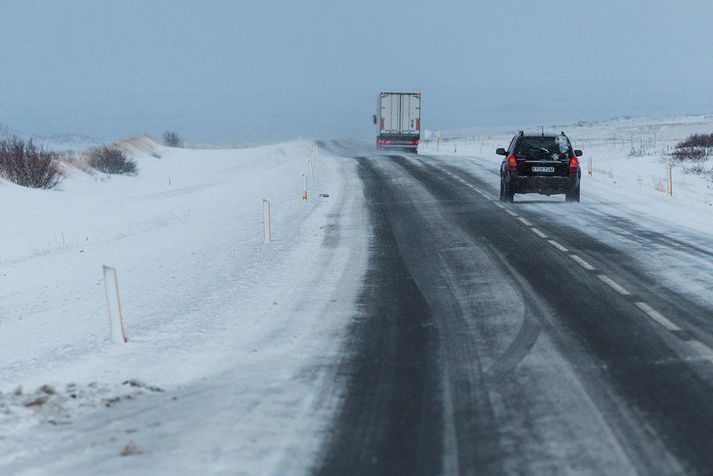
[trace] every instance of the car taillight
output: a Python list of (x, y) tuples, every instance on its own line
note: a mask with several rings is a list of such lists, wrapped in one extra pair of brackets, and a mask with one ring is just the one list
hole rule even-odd
[(517, 159), (514, 155), (510, 155), (508, 158), (508, 170), (512, 172), (516, 172), (517, 170)]
[(579, 168), (579, 164), (578, 159), (575, 155), (570, 160), (570, 173), (577, 173)]
[(408, 144), (413, 145), (418, 145), (420, 141), (418, 140), (412, 140), (408, 142), (410, 143)]

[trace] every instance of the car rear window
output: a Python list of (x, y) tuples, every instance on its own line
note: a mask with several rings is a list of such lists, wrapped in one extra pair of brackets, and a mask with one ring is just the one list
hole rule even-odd
[(516, 147), (516, 154), (527, 154), (538, 151), (543, 153), (560, 155), (569, 153), (571, 149), (571, 145), (567, 137), (563, 135), (559, 136), (523, 137), (518, 143)]

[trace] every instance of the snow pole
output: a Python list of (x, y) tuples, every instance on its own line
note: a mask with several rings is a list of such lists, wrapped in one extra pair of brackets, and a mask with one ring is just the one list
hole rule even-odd
[(119, 289), (118, 276), (116, 269), (103, 264), (102, 269), (103, 279), (105, 287), (105, 295), (107, 303), (108, 314), (112, 339), (116, 343), (124, 343), (128, 342), (123, 322), (122, 311)]
[(271, 204), (269, 200), (263, 199), (262, 204), (263, 202), (263, 220), (264, 242), (268, 244), (271, 240)]
[(593, 168), (591, 155), (588, 159), (588, 176), (592, 176), (593, 174)]
[(302, 176), (302, 200), (307, 202), (308, 198), (307, 181), (307, 177), (304, 173)]
[(673, 195), (672, 174), (672, 167), (673, 166), (669, 165), (668, 172), (668, 194), (671, 198)]

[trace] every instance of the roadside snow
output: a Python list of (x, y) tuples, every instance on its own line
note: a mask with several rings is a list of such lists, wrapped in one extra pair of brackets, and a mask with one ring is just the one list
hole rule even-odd
[[(139, 163), (138, 177), (74, 174), (56, 191), (28, 190), (0, 181), (0, 211), (5, 225), (0, 234), (0, 473), (38, 474), (63, 472), (84, 473), (109, 472), (164, 473), (208, 471), (248, 472), (287, 464), (284, 457), (290, 453), (289, 468), (304, 470), (316, 448), (330, 407), (314, 405), (315, 387), (331, 373), (332, 358), (349, 318), (366, 257), (360, 188), (348, 162), (321, 152), (307, 203), (301, 200), (301, 181), (314, 145), (305, 141), (241, 150), (168, 149), (143, 138), (124, 144)], [(118, 269), (128, 344), (111, 343), (101, 272), (104, 263)], [(262, 198), (272, 200), (273, 243), (262, 243)], [(293, 432), (302, 438), (286, 438)]]

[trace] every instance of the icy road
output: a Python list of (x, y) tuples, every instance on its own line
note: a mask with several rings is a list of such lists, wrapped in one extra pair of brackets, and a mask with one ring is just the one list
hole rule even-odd
[[(300, 200), (300, 180), (314, 144), (306, 141), (243, 150), (207, 151), (165, 148), (142, 138), (135, 146), (140, 175), (102, 180), (79, 175), (66, 181), (62, 192), (38, 192), (2, 185), (4, 227), (0, 300), (0, 474), (611, 474), (708, 473), (713, 466), (713, 234), (709, 205), (615, 186), (608, 176), (583, 179), (582, 204), (567, 204), (562, 197), (518, 196), (512, 205), (498, 202), (497, 158), (491, 154), (432, 155), (386, 154), (348, 143), (322, 142), (308, 202)], [(106, 262), (120, 269), (129, 343), (110, 343), (98, 267)], [(266, 195), (274, 202), (274, 242), (263, 244), (260, 203)], [(33, 214), (24, 213), (21, 203), (32, 203)]]
[(479, 474), (626, 473), (667, 474), (710, 471), (713, 466), (713, 326), (713, 240), (711, 236), (675, 228), (653, 217), (632, 212), (622, 203), (585, 189), (581, 206), (533, 195), (517, 196), (515, 205), (498, 203), (497, 159), (389, 155), (356, 157), (374, 235), (371, 258), (359, 302), (359, 318), (353, 323), (341, 371), (348, 388), (320, 467), (319, 474)]

